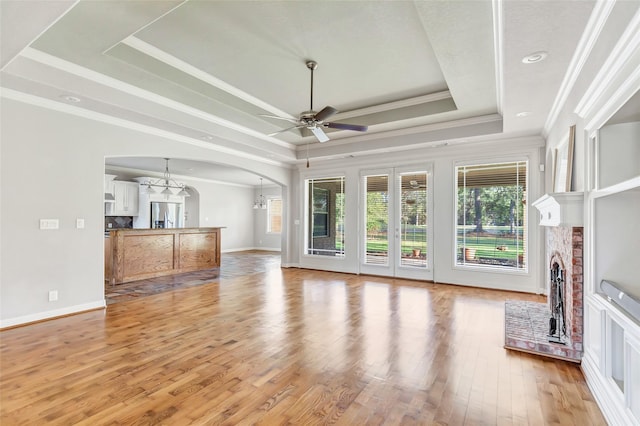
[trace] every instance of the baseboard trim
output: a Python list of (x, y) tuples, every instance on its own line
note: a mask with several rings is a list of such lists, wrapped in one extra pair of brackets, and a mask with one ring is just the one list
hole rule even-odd
[(613, 425), (629, 425), (636, 424), (624, 406), (623, 402), (618, 400), (615, 396), (611, 394), (611, 388), (606, 379), (599, 371), (597, 366), (586, 351), (583, 357), (581, 367), (583, 373), (586, 379), (586, 382), (594, 397), (608, 424)]
[(71, 306), (54, 310), (46, 311), (28, 315), (17, 317), (0, 320), (0, 330), (27, 325), (33, 323), (81, 313), (93, 310), (102, 309), (106, 308), (106, 302), (104, 298), (103, 300), (84, 304)]

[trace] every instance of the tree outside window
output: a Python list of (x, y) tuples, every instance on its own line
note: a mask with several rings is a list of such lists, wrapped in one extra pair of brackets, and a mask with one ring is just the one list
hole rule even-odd
[(456, 229), (456, 241), (457, 265), (465, 265), (482, 266), (522, 270), (526, 268), (527, 258), (526, 242), (527, 238), (527, 215), (526, 210), (527, 186), (527, 161), (470, 165), (456, 167), (457, 182), (456, 189), (457, 208)]

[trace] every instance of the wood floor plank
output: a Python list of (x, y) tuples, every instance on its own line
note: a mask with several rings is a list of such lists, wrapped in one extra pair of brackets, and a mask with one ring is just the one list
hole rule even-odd
[(110, 290), (110, 303), (106, 310), (85, 313), (0, 332), (0, 421), (3, 425), (40, 424), (225, 424), (232, 425), (275, 424), (532, 425), (577, 424), (602, 425), (606, 424), (577, 365), (503, 349), (504, 300), (511, 299), (541, 301), (540, 296), (385, 278), (296, 269), (279, 269), (273, 253), (229, 253), (222, 269), (208, 280), (203, 272), (173, 278), (159, 282), (164, 291), (147, 287), (155, 284), (151, 281)]

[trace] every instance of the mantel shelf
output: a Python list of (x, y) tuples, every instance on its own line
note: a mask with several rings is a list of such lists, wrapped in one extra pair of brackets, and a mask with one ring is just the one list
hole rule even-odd
[(542, 226), (583, 226), (584, 192), (565, 192), (563, 193), (553, 193), (544, 195), (531, 204), (540, 212), (540, 220), (539, 224)]

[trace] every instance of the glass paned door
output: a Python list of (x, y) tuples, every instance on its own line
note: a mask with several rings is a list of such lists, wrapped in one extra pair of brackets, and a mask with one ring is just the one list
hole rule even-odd
[(365, 252), (364, 263), (368, 264), (388, 266), (389, 260), (389, 178), (388, 174), (364, 176), (365, 200), (366, 211), (365, 216)]
[(429, 198), (431, 193), (429, 182), (430, 171), (426, 169), (398, 168), (362, 173), (363, 212), (361, 273), (429, 280), (434, 276), (431, 265), (432, 254), (428, 245), (431, 234), (431, 219)]
[(402, 174), (398, 176), (400, 211), (400, 265), (404, 267), (417, 268), (427, 268), (427, 176), (426, 172), (417, 172), (415, 173)]

